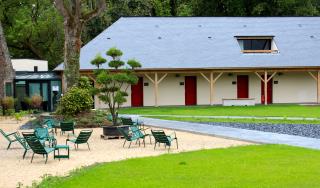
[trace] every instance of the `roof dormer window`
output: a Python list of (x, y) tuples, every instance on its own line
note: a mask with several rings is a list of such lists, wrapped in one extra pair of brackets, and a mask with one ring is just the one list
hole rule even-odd
[(250, 36), (238, 36), (236, 37), (240, 47), (242, 53), (277, 53), (278, 51), (277, 47), (274, 41), (274, 36), (260, 37), (254, 36), (256, 37)]

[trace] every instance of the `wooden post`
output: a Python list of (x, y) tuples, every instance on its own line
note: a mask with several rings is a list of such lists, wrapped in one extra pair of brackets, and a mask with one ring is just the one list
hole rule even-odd
[(317, 102), (319, 105), (320, 101), (320, 70), (318, 70), (317, 75)]
[(268, 96), (267, 91), (268, 79), (267, 75), (267, 71), (265, 71), (264, 74), (264, 103), (266, 106), (268, 101), (266, 100), (268, 99), (267, 96)]
[(210, 105), (213, 105), (214, 93), (214, 83), (213, 76), (213, 72), (211, 72), (210, 75)]
[(210, 86), (210, 100), (209, 98), (210, 105), (214, 105), (214, 85), (218, 79), (222, 76), (223, 72), (220, 72), (214, 79), (213, 74), (215, 73), (211, 72), (210, 73), (210, 78), (207, 77), (204, 73), (200, 72), (200, 73), (205, 79), (206, 80), (209, 82)]
[(155, 75), (154, 86), (155, 87), (154, 90), (155, 103), (155, 107), (158, 107), (158, 74), (156, 71)]

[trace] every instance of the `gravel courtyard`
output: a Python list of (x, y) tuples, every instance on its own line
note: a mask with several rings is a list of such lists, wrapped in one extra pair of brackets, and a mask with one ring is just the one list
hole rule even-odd
[[(11, 149), (7, 150), (6, 149), (8, 142), (0, 135), (0, 156), (1, 160), (0, 165), (0, 171), (6, 173), (1, 173), (0, 178), (0, 187), (2, 188), (16, 187), (20, 181), (24, 186), (26, 185), (31, 185), (33, 181), (39, 181), (43, 175), (47, 174), (56, 175), (65, 175), (71, 170), (96, 163), (122, 160), (130, 158), (150, 156), (154, 156), (169, 153), (162, 147), (154, 150), (152, 145), (147, 142), (146, 148), (133, 144), (129, 150), (128, 148), (122, 148), (123, 140), (113, 139), (115, 140), (104, 140), (100, 138), (102, 130), (98, 128), (95, 128), (90, 141), (91, 152), (87, 149), (86, 145), (80, 145), (76, 152), (71, 145), (70, 155), (70, 159), (53, 160), (53, 154), (50, 154), (49, 159), (47, 164), (44, 164), (44, 160), (42, 156), (36, 155), (32, 164), (30, 163), (31, 155), (31, 151), (28, 152), (25, 160), (22, 159), (23, 151), (22, 147), (17, 143), (12, 144)], [(176, 132), (179, 140), (179, 150), (172, 146), (171, 153), (173, 153), (204, 149), (219, 148), (253, 144), (252, 143), (215, 137), (188, 133), (184, 132)], [(7, 132), (12, 132), (17, 130), (26, 120), (19, 123), (13, 120), (2, 120), (0, 122), (0, 128)], [(64, 144), (67, 136), (62, 136), (58, 133), (57, 139), (59, 144)], [(169, 133), (173, 131), (170, 130), (165, 130)], [(81, 132), (77, 128), (76, 133)]]

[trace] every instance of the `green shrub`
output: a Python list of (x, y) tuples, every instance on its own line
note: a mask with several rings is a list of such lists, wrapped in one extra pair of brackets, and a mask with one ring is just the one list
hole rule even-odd
[(70, 89), (60, 100), (57, 111), (58, 114), (65, 115), (73, 116), (81, 112), (87, 111), (91, 109), (92, 108), (93, 100), (90, 92), (88, 89), (80, 88), (75, 86), (71, 88)]
[(5, 97), (1, 100), (1, 104), (3, 115), (10, 115), (13, 111), (14, 113), (14, 107), (15, 101), (13, 97)]

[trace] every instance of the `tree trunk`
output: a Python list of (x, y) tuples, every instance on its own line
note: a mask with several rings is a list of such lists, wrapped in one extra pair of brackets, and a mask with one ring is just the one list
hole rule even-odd
[(66, 23), (65, 26), (65, 33), (64, 54), (64, 81), (65, 85), (64, 86), (64, 90), (66, 91), (71, 87), (78, 84), (79, 79), (80, 75), (79, 71), (80, 65), (79, 66), (81, 43), (81, 35), (82, 29), (83, 27), (81, 23)]
[(5, 95), (5, 83), (8, 82), (12, 83), (13, 82), (14, 74), (15, 74), (12, 66), (10, 57), (7, 45), (4, 34), (2, 26), (0, 21), (0, 99), (4, 97)]

